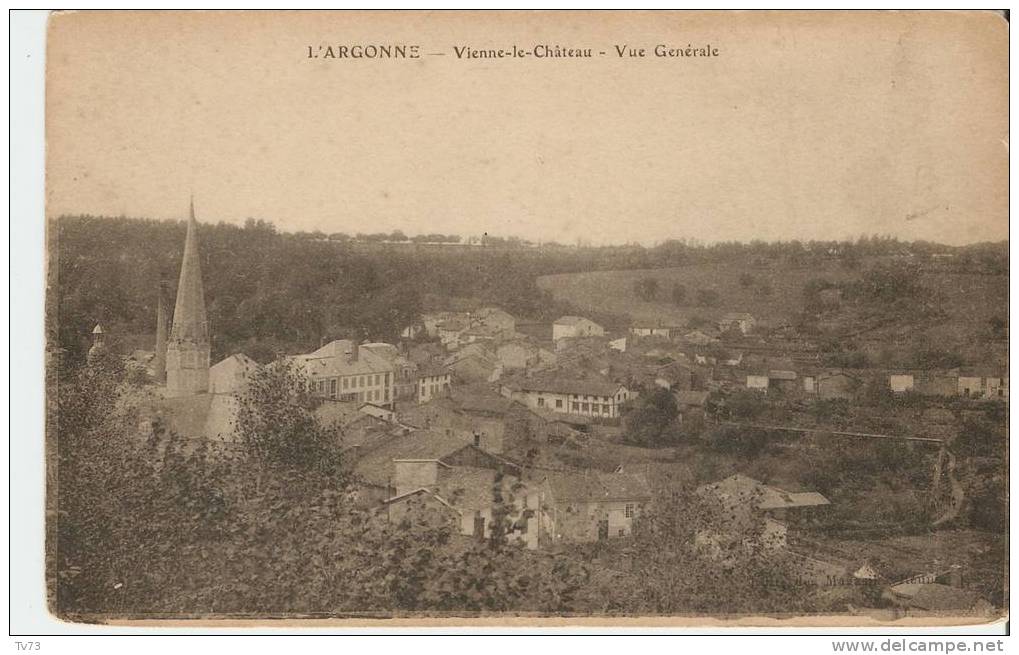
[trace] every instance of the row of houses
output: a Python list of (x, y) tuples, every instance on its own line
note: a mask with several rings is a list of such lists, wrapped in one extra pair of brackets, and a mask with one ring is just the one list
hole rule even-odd
[(945, 371), (905, 372), (893, 373), (889, 375), (889, 387), (893, 393), (915, 392), (922, 395), (959, 396), (967, 398), (1000, 400), (1007, 403), (1009, 376), (999, 371), (976, 369), (954, 369)]
[[(864, 384), (869, 376), (867, 372), (850, 372), (842, 370), (813, 371), (801, 374), (789, 369), (773, 369), (748, 373), (745, 377), (745, 388), (761, 391), (777, 390), (787, 393), (800, 393), (824, 399), (851, 399)], [(896, 394), (911, 392), (932, 396), (955, 396), (973, 399), (1008, 401), (1008, 377), (997, 374), (988, 376), (945, 373), (927, 373), (920, 375), (897, 373), (888, 376), (889, 389)]]
[(692, 329), (676, 325), (672, 325), (660, 320), (635, 322), (629, 329), (631, 336), (644, 338), (657, 337), (668, 339), (683, 339), (700, 341), (709, 340), (717, 340), (720, 335), (727, 332), (734, 332), (740, 335), (748, 335), (753, 331), (757, 323), (755, 318), (751, 314), (744, 312), (732, 312), (724, 314), (711, 328)]
[(506, 517), (502, 527), (508, 540), (520, 542), (530, 549), (630, 535), (634, 523), (652, 497), (645, 475), (601, 472), (585, 470), (568, 471), (526, 470), (512, 460), (487, 450), (480, 439), (466, 439), (464, 434), (440, 428), (412, 430), (359, 454), (353, 472), (364, 488), (359, 499), (383, 512), (389, 521), (400, 522), (413, 513), (449, 522), (463, 535), (481, 539), (491, 538), (496, 516)]

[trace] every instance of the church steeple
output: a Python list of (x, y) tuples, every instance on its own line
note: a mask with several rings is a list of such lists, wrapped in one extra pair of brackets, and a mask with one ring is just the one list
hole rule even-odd
[(210, 347), (199, 253), (198, 229), (192, 196), (190, 207), (184, 251), (170, 336), (167, 346), (166, 369), (168, 395), (175, 396), (191, 395), (207, 391), (208, 387)]

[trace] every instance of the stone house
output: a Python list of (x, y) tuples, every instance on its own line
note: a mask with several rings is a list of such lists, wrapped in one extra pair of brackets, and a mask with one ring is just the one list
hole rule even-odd
[(600, 336), (604, 336), (604, 331), (603, 327), (592, 321), (586, 318), (578, 316), (563, 316), (553, 322), (553, 342), (558, 342), (564, 338), (570, 338)]
[(719, 331), (726, 332), (733, 330), (738, 330), (741, 334), (745, 335), (752, 331), (756, 323), (754, 317), (748, 313), (742, 312), (732, 312), (724, 315), (718, 322)]
[(544, 479), (544, 497), (542, 503), (543, 514), (547, 521), (550, 543), (589, 542), (627, 536), (632, 533), (634, 523), (640, 516), (652, 496), (650, 485), (643, 474), (623, 473), (607, 473), (590, 470), (573, 472), (550, 472)]

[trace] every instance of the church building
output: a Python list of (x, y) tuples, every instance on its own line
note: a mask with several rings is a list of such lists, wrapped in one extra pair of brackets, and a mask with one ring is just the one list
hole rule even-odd
[(183, 257), (172, 323), (166, 351), (166, 393), (169, 398), (207, 393), (209, 387), (210, 343), (199, 254), (198, 229), (195, 214), (193, 198), (191, 202)]

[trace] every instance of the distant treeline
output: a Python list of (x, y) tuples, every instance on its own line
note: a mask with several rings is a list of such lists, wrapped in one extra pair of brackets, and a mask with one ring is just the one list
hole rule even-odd
[[(340, 337), (392, 340), (424, 310), (436, 308), (434, 298), (466, 298), (501, 306), (523, 320), (550, 321), (574, 309), (537, 288), (536, 279), (541, 275), (599, 270), (656, 268), (730, 261), (757, 267), (799, 267), (834, 261), (856, 268), (864, 259), (909, 257), (928, 267), (974, 273), (1008, 273), (1007, 242), (955, 248), (924, 242), (908, 243), (885, 237), (862, 238), (851, 242), (701, 243), (676, 239), (651, 248), (634, 245), (572, 248), (550, 243), (537, 247), (518, 239), (485, 236), (476, 242), (489, 248), (452, 247), (461, 241), (460, 236), (432, 234), (409, 238), (399, 233), (353, 235), (279, 232), (271, 222), (250, 219), (242, 226), (225, 223), (200, 225), (201, 256), (214, 359), (242, 350), (257, 359), (318, 346), (323, 340)], [(98, 321), (118, 335), (141, 335), (154, 333), (157, 292), (161, 283), (171, 312), (184, 241), (185, 222), (67, 215), (50, 222), (51, 252), (49, 322), (51, 344), (62, 349), (64, 361), (71, 364), (82, 361), (93, 325)], [(427, 247), (423, 244), (443, 244), (447, 247)]]
[[(350, 338), (392, 341), (426, 309), (426, 298), (475, 298), (531, 320), (550, 321), (570, 309), (536, 287), (536, 276), (553, 272), (556, 259), (536, 253), (520, 256), (508, 252), (476, 251), (366, 249), (337, 242), (304, 239), (277, 231), (270, 222), (250, 220), (243, 226), (224, 223), (199, 225), (200, 252), (214, 360), (240, 350), (264, 362), (278, 352), (296, 352), (317, 347), (326, 339)], [(167, 311), (172, 312), (186, 228), (185, 222), (76, 216), (58, 218), (50, 224), (50, 258), (49, 333), (52, 346), (62, 348), (62, 360), (70, 366), (83, 361), (94, 324), (101, 322), (114, 340), (145, 348), (143, 336), (154, 334), (158, 289), (163, 285)]]

